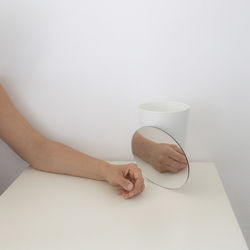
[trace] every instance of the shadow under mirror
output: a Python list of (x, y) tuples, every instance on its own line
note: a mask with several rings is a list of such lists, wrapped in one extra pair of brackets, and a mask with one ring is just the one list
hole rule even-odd
[(189, 165), (188, 160), (183, 150), (173, 137), (164, 131), (158, 128), (149, 126), (145, 126), (140, 128), (134, 133), (131, 144), (133, 153), (136, 163), (142, 170), (143, 175), (152, 182), (162, 187), (170, 189), (175, 189), (179, 188), (184, 185), (187, 181), (189, 176)]

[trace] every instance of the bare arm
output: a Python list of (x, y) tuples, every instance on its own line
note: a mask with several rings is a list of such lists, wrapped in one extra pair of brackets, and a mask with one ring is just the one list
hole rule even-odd
[(33, 167), (37, 169), (55, 173), (60, 173), (90, 178), (98, 180), (105, 180), (108, 166), (106, 162), (94, 158), (79, 152), (60, 143), (51, 141), (31, 127), (31, 126), (15, 108), (4, 89), (0, 86), (0, 137), (23, 159), (29, 163)]
[[(50, 140), (34, 129), (15, 108), (2, 86), (0, 84), (0, 138), (6, 142), (19, 156), (30, 164), (34, 168), (44, 171), (89, 178), (97, 180), (103, 180), (115, 185), (120, 185), (124, 190), (124, 192), (120, 192), (125, 198), (129, 198), (141, 192), (144, 188), (143, 179), (139, 170), (135, 164), (130, 164), (118, 166), (113, 165), (80, 152), (58, 142)], [(136, 173), (136, 179), (131, 178), (132, 174)]]
[(148, 139), (143, 136), (138, 132), (136, 132), (133, 137), (132, 140), (132, 150), (134, 154), (146, 162), (150, 164), (151, 164), (151, 153), (156, 144), (156, 143)]

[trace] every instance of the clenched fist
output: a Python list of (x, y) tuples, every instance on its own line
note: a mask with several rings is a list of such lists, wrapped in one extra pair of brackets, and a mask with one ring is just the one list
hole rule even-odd
[(152, 148), (149, 158), (149, 163), (157, 170), (162, 173), (167, 171), (169, 172), (176, 173), (178, 172), (187, 166), (187, 161), (185, 156), (181, 149), (177, 146), (173, 144), (155, 143), (155, 144)]
[(141, 170), (138, 168), (136, 164), (130, 163), (132, 164), (118, 165), (110, 165), (106, 179), (111, 185), (118, 186), (117, 193), (121, 195), (126, 199), (132, 198), (140, 193), (144, 190), (144, 179), (143, 179)]
[(177, 173), (184, 168), (187, 167), (188, 163), (184, 153), (177, 145), (173, 144), (161, 143), (157, 143), (150, 140), (142, 136), (140, 133), (136, 132), (133, 137), (132, 142), (132, 150), (135, 155), (151, 165), (153, 168), (162, 173), (167, 172)]

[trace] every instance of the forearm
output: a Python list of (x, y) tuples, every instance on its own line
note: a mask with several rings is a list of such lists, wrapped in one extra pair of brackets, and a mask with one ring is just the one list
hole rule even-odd
[(90, 178), (98, 180), (105, 180), (108, 171), (112, 165), (84, 154), (60, 143), (52, 141), (48, 139), (33, 128), (16, 109), (12, 103), (4, 89), (0, 86), (0, 138), (6, 142), (20, 157), (26, 161), (33, 167), (44, 171), (71, 175)]
[(10, 115), (15, 118), (6, 127), (1, 130), (2, 138), (19, 156), (33, 167), (40, 170), (55, 173), (65, 174), (89, 178), (97, 180), (106, 180), (106, 176), (112, 165), (107, 163), (106, 162), (84, 154), (65, 145), (48, 139), (32, 128), (19, 114)]
[(153, 148), (155, 143), (152, 141), (147, 139), (138, 132), (136, 132), (133, 138), (132, 143), (132, 149), (134, 154), (143, 160), (147, 162), (150, 162), (152, 149)]
[(30, 164), (35, 168), (44, 171), (55, 173), (65, 174), (69, 175), (89, 178), (97, 180), (107, 180), (107, 176), (112, 167), (112, 165), (106, 162), (87, 155), (78, 151), (58, 142), (47, 140), (41, 148), (37, 158)]

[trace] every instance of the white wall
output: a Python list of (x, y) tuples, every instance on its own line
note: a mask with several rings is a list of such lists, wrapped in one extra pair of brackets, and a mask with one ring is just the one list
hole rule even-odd
[[(82, 151), (104, 159), (132, 159), (130, 148), (130, 139), (137, 126), (136, 108), (140, 103), (151, 100), (165, 99), (182, 101), (192, 105), (187, 141), (187, 152), (191, 161), (212, 161), (216, 163), (227, 192), (242, 229), (250, 245), (250, 172), (249, 167), (250, 87), (250, 2), (246, 0), (211, 0), (207, 1), (193, 0), (174, 0), (170, 1), (158, 0), (128, 0), (124, 1), (104, 0), (0, 0), (0, 80), (19, 109), (34, 127), (52, 138), (68, 144)], [(4, 190), (26, 164), (1, 142), (0, 149), (1, 169), (0, 184), (0, 191)]]

